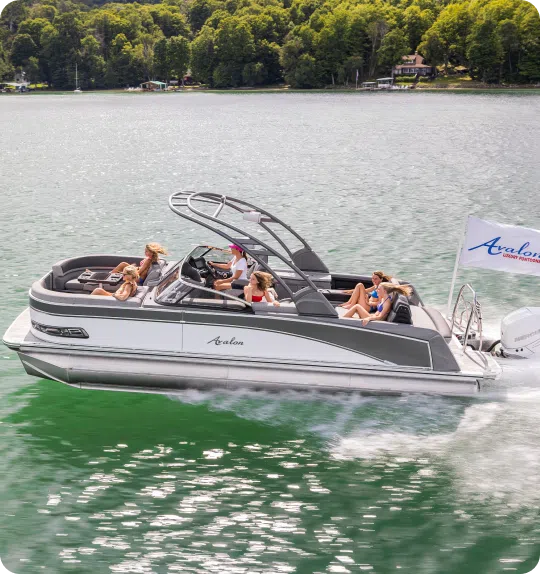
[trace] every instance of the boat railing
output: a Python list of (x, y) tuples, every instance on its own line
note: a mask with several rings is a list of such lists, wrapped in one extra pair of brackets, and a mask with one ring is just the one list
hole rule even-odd
[(465, 284), (461, 288), (456, 299), (451, 318), (451, 329), (462, 345), (465, 352), (473, 339), (474, 343), (473, 348), (482, 349), (482, 316), (481, 305), (474, 290), (469, 284)]

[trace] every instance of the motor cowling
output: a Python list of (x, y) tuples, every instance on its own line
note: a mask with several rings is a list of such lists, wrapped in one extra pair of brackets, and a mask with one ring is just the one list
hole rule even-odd
[(540, 307), (524, 307), (512, 312), (502, 319), (501, 326), (501, 346), (504, 355), (526, 357), (540, 356)]

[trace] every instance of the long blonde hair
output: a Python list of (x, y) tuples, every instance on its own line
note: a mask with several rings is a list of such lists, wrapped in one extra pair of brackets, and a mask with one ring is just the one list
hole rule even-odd
[(412, 293), (412, 288), (408, 285), (398, 285), (391, 283), (387, 282), (383, 282), (378, 286), (383, 288), (387, 293), (389, 295), (396, 293), (409, 297)]
[(153, 263), (157, 262), (159, 258), (159, 254), (169, 255), (167, 251), (164, 247), (157, 243), (150, 243), (145, 246), (145, 247), (151, 254), (151, 259), (152, 263)]
[(260, 271), (255, 271), (251, 274), (256, 278), (258, 288), (263, 292), (272, 286), (273, 282), (273, 276), (268, 273)]

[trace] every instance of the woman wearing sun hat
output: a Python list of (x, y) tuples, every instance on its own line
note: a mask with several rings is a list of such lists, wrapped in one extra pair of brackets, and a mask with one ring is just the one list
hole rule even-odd
[(227, 263), (219, 263), (209, 262), (210, 265), (216, 268), (231, 270), (233, 276), (223, 279), (219, 279), (214, 282), (214, 289), (218, 290), (218, 291), (230, 289), (232, 288), (232, 283), (237, 280), (248, 280), (247, 273), (247, 258), (245, 253), (242, 248), (234, 244), (228, 245), (232, 252), (233, 258)]

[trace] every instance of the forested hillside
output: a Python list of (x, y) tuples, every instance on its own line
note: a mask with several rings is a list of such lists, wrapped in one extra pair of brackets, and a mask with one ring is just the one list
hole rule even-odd
[(457, 67), (466, 67), (473, 78), (487, 82), (540, 83), (540, 18), (536, 8), (523, 0), (478, 0), (448, 3), (435, 0), (165, 0), (160, 3), (106, 3), (90, 0), (75, 2), (71, 0), (16, 0), (4, 9), (0, 23), (0, 79), (12, 78), (14, 73), (23, 70), (31, 82), (45, 82), (57, 89), (73, 89), (76, 63), (82, 88), (112, 88), (138, 84), (146, 79), (166, 80), (183, 77), (189, 68), (194, 79), (213, 87), (267, 85), (284, 81), (297, 89), (354, 82), (357, 69), (361, 80), (387, 74), (403, 56), (418, 50), (430, 63), (450, 72)]

